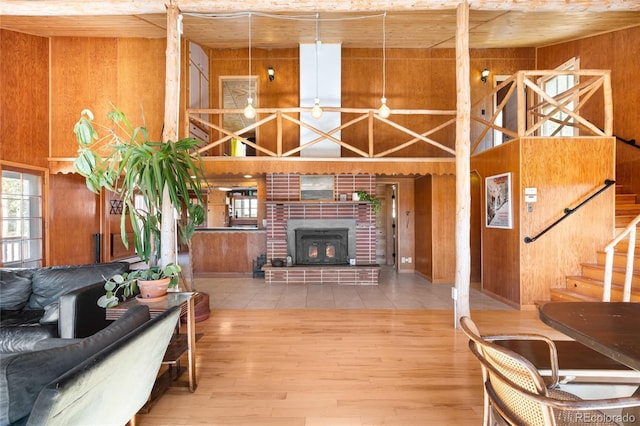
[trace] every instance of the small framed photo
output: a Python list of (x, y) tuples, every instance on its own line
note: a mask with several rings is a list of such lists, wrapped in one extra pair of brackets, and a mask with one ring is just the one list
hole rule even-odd
[(511, 173), (504, 173), (498, 175), (490, 176), (485, 179), (486, 209), (486, 227), (491, 228), (495, 228), (512, 229), (512, 213), (511, 190)]
[(318, 176), (314, 175), (312, 176), (300, 176), (300, 200), (334, 200), (334, 175), (322, 175)]

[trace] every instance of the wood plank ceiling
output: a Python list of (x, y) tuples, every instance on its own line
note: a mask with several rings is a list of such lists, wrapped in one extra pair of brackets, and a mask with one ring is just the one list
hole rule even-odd
[[(547, 7), (536, 8), (533, 0), (528, 10), (474, 10), (470, 11), (470, 48), (496, 48), (539, 47), (607, 32), (640, 25), (640, 1), (626, 1), (626, 8), (615, 7), (603, 0), (598, 7), (585, 6), (581, 9), (557, 6), (555, 11)], [(3, 0), (0, 4), (0, 28), (42, 36), (74, 36), (163, 38), (166, 34), (166, 17), (164, 13), (135, 14), (140, 10), (132, 6), (130, 12), (113, 7), (110, 15), (82, 14), (80, 10), (59, 9), (66, 16), (52, 16), (56, 10), (47, 11), (43, 6), (52, 2)], [(455, 9), (429, 9), (430, 5), (425, 5), (423, 10), (388, 10), (386, 22), (386, 39), (388, 48), (453, 48), (455, 43), (456, 19)], [(252, 45), (256, 48), (294, 47), (301, 43), (313, 43), (315, 39), (315, 12), (313, 8), (302, 9), (297, 2), (289, 2), (296, 11), (270, 11), (255, 1), (244, 4), (256, 3), (254, 10), (267, 10), (267, 12), (252, 12)], [(382, 11), (371, 9), (354, 12), (335, 12), (336, 8), (330, 10), (319, 10), (319, 38), (325, 43), (340, 43), (349, 48), (380, 48), (382, 44)], [(236, 10), (236, 18), (217, 19), (206, 17), (202, 14), (203, 7), (192, 7), (199, 12), (195, 14), (183, 8), (185, 37), (207, 48), (245, 48), (248, 43), (248, 13)], [(114, 5), (134, 4), (138, 3), (112, 1)], [(23, 3), (31, 4), (32, 11), (28, 13)], [(54, 2), (58, 5), (75, 2)], [(367, 2), (373, 7), (377, 2)], [(324, 2), (321, 6), (329, 9)]]

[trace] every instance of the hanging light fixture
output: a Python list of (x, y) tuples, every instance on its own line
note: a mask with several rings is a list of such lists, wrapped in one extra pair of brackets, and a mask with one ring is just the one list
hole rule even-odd
[(249, 38), (248, 36), (249, 44), (249, 57), (248, 90), (248, 94), (247, 105), (244, 109), (244, 116), (249, 119), (252, 119), (256, 117), (256, 111), (253, 105), (253, 99), (251, 94), (252, 84), (251, 76), (252, 68), (252, 51), (251, 49), (252, 45), (252, 41), (251, 37), (252, 33), (251, 24), (251, 13), (249, 13)]
[(383, 54), (382, 75), (382, 90), (381, 105), (378, 111), (380, 117), (384, 118), (388, 118), (391, 113), (390, 108), (386, 105), (387, 100), (385, 92), (386, 90), (386, 11), (383, 15), (383, 21), (382, 30), (383, 34), (382, 47)]
[(319, 39), (318, 24), (319, 18), (319, 14), (317, 11), (316, 15), (315, 30), (316, 28), (315, 47), (315, 56), (316, 78), (316, 94), (313, 107), (311, 111), (312, 118), (319, 119), (322, 115), (323, 111), (319, 103), (319, 69), (318, 50), (321, 45), (321, 41)]

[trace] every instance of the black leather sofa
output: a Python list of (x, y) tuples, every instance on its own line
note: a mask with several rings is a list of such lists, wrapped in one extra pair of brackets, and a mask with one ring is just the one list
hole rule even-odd
[(34, 350), (36, 342), (48, 338), (56, 337), (65, 338), (80, 338), (89, 336), (107, 326), (104, 309), (97, 306), (96, 301), (104, 292), (105, 279), (129, 269), (129, 262), (113, 262), (96, 264), (47, 267), (30, 269), (16, 269), (0, 268), (0, 353), (10, 353)]
[(150, 320), (148, 306), (140, 305), (130, 309), (106, 328), (91, 336), (83, 339), (65, 339), (55, 338), (43, 339), (35, 344), (36, 350), (0, 356), (0, 426), (11, 425), (66, 425), (123, 424), (132, 419), (147, 401), (152, 389), (165, 352), (172, 335), (180, 313), (179, 307), (175, 307)]

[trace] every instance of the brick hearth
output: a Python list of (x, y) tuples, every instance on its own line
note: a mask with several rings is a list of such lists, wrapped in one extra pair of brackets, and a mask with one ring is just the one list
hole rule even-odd
[[(292, 219), (356, 219), (356, 241), (355, 266), (341, 265), (277, 267), (264, 266), (266, 283), (322, 283), (327, 282), (352, 285), (378, 285), (379, 266), (375, 264), (376, 232), (375, 218), (370, 202), (351, 201), (351, 194), (363, 189), (374, 196), (376, 187), (375, 176), (363, 175), (337, 175), (334, 179), (334, 200), (300, 200), (300, 175), (267, 175), (267, 260), (278, 258), (287, 259), (287, 220)], [(339, 201), (340, 194), (348, 195), (346, 201)]]

